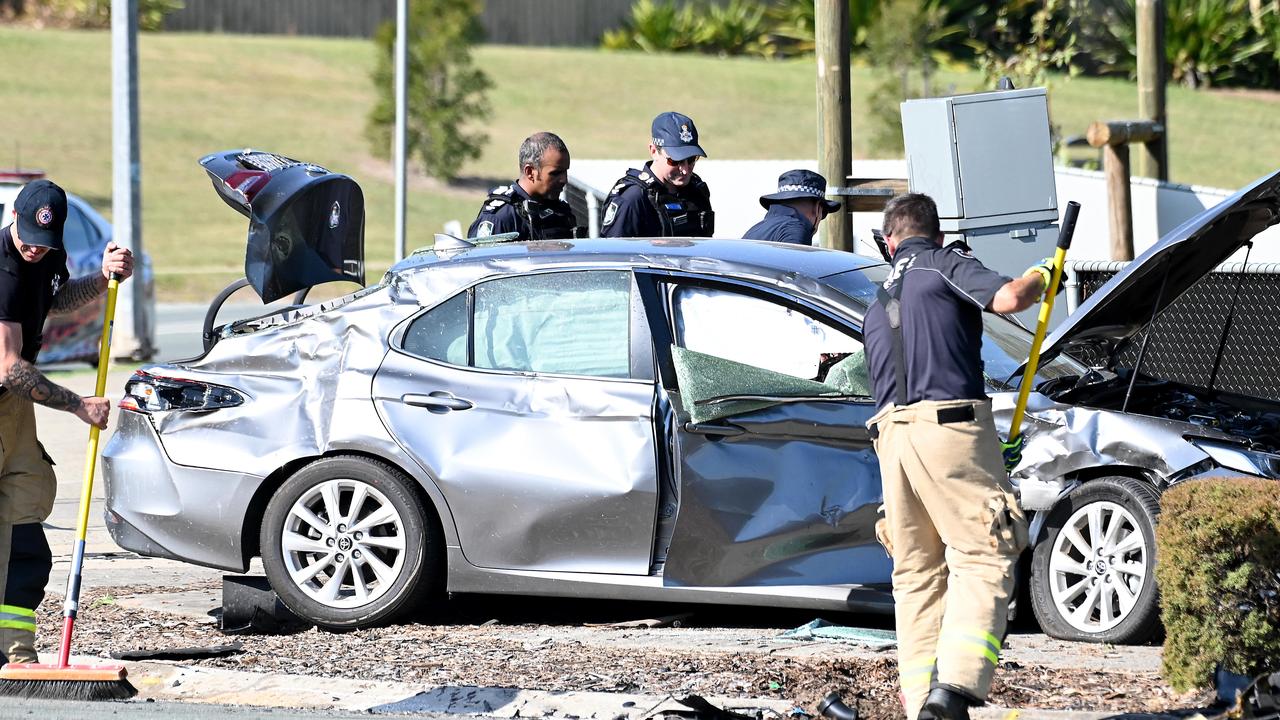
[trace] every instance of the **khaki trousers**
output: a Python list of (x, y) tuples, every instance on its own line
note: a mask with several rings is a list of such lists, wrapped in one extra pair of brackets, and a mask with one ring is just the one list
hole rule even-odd
[(37, 440), (34, 411), (31, 401), (18, 398), (11, 391), (0, 395), (0, 655), (10, 662), (35, 662), (36, 609), (43, 597), (51, 566), (51, 554), (41, 524), (51, 514), (57, 487), (52, 464)]
[[(1017, 557), (1027, 544), (1026, 523), (1005, 473), (989, 401), (923, 401), (903, 407), (888, 406), (869, 421), (879, 431), (875, 446), (881, 468), (886, 513), (880, 535), (894, 562), (893, 579), (900, 679), (907, 719), (915, 720), (931, 687), (940, 684), (965, 691), (981, 701), (986, 699), (1001, 648)], [(972, 407), (974, 420), (939, 424), (938, 410)]]

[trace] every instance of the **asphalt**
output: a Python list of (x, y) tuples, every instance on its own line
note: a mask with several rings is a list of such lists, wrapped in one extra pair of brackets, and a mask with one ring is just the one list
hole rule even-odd
[[(409, 683), (252, 673), (190, 666), (175, 662), (126, 662), (131, 679), (140, 692), (134, 703), (191, 703), (354, 713), (515, 717), (598, 718), (602, 720), (649, 717), (678, 706), (670, 697), (592, 692), (551, 693), (530, 689), (458, 687), (432, 687)], [(221, 600), (219, 592), (206, 590), (154, 591), (205, 585), (222, 577), (221, 571), (161, 559), (140, 557), (120, 549), (110, 538), (102, 522), (103, 495), (99, 469), (94, 487), (83, 572), (85, 587), (121, 585), (123, 579), (143, 592), (118, 599), (122, 603), (206, 620)], [(37, 407), (39, 435), (58, 467), (59, 497), (46, 528), (55, 556), (48, 590), (62, 594), (69, 569), (85, 466), (88, 427), (70, 414)], [(1158, 672), (1160, 648), (1121, 648), (1063, 643), (1039, 636), (1021, 636), (1007, 648), (1004, 659), (1029, 665)], [(1045, 711), (989, 706), (975, 710), (974, 718), (1007, 720), (1065, 718), (1087, 720), (1104, 717), (1110, 713)], [(795, 709), (778, 700), (708, 697), (714, 705), (788, 717)], [(91, 370), (52, 373), (53, 380), (85, 395), (92, 391), (96, 375)], [(696, 649), (703, 652), (739, 653), (742, 645), (728, 632), (718, 641), (701, 633)], [(637, 641), (637, 650), (670, 648), (682, 641), (677, 634), (664, 634)], [(119, 399), (131, 369), (113, 369), (107, 374), (107, 396)], [(39, 704), (4, 704), (0, 717), (40, 715)], [(791, 644), (783, 652), (832, 654), (831, 642)], [(835, 652), (858, 653), (857, 647), (843, 646)], [(104, 446), (111, 434), (110, 427), (101, 437)], [(87, 657), (83, 662), (106, 661)]]

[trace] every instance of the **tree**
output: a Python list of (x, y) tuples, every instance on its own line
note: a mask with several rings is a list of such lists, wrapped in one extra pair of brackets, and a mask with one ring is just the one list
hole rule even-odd
[[(485, 73), (473, 64), (470, 49), (480, 34), (478, 0), (410, 0), (408, 9), (407, 48), (408, 59), (406, 125), (407, 155), (419, 158), (427, 174), (451, 181), (465, 160), (478, 158), (487, 136), (482, 131), (468, 131), (465, 125), (490, 111), (485, 92), (493, 85)], [(383, 24), (376, 35), (377, 63), (372, 76), (378, 99), (369, 115), (366, 132), (376, 156), (385, 158), (391, 155), (395, 118), (394, 67), (395, 24)]]

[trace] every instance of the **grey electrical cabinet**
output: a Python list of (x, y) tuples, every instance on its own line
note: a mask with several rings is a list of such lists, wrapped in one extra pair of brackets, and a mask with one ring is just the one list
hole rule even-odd
[(998, 226), (1029, 225), (1057, 222), (1058, 212), (1045, 88), (1031, 88), (905, 101), (901, 107), (903, 128), (911, 191), (928, 194), (937, 202), (943, 232), (968, 235)]

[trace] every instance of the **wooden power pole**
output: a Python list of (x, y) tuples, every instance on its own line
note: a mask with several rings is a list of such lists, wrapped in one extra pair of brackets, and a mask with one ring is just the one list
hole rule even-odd
[[(817, 70), (819, 172), (826, 178), (829, 189), (844, 186), (852, 168), (851, 145), (851, 117), (849, 64), (851, 49), (847, 0), (815, 0), (815, 50)], [(847, 210), (842, 209), (828, 217), (822, 224), (822, 243), (824, 247), (853, 251), (851, 220)]]
[(1137, 148), (1135, 168), (1138, 175), (1155, 178), (1162, 181), (1168, 181), (1166, 94), (1166, 76), (1165, 35), (1166, 10), (1164, 0), (1136, 0), (1137, 64), (1139, 107), (1139, 117), (1156, 125), (1159, 130), (1153, 138), (1144, 142)]

